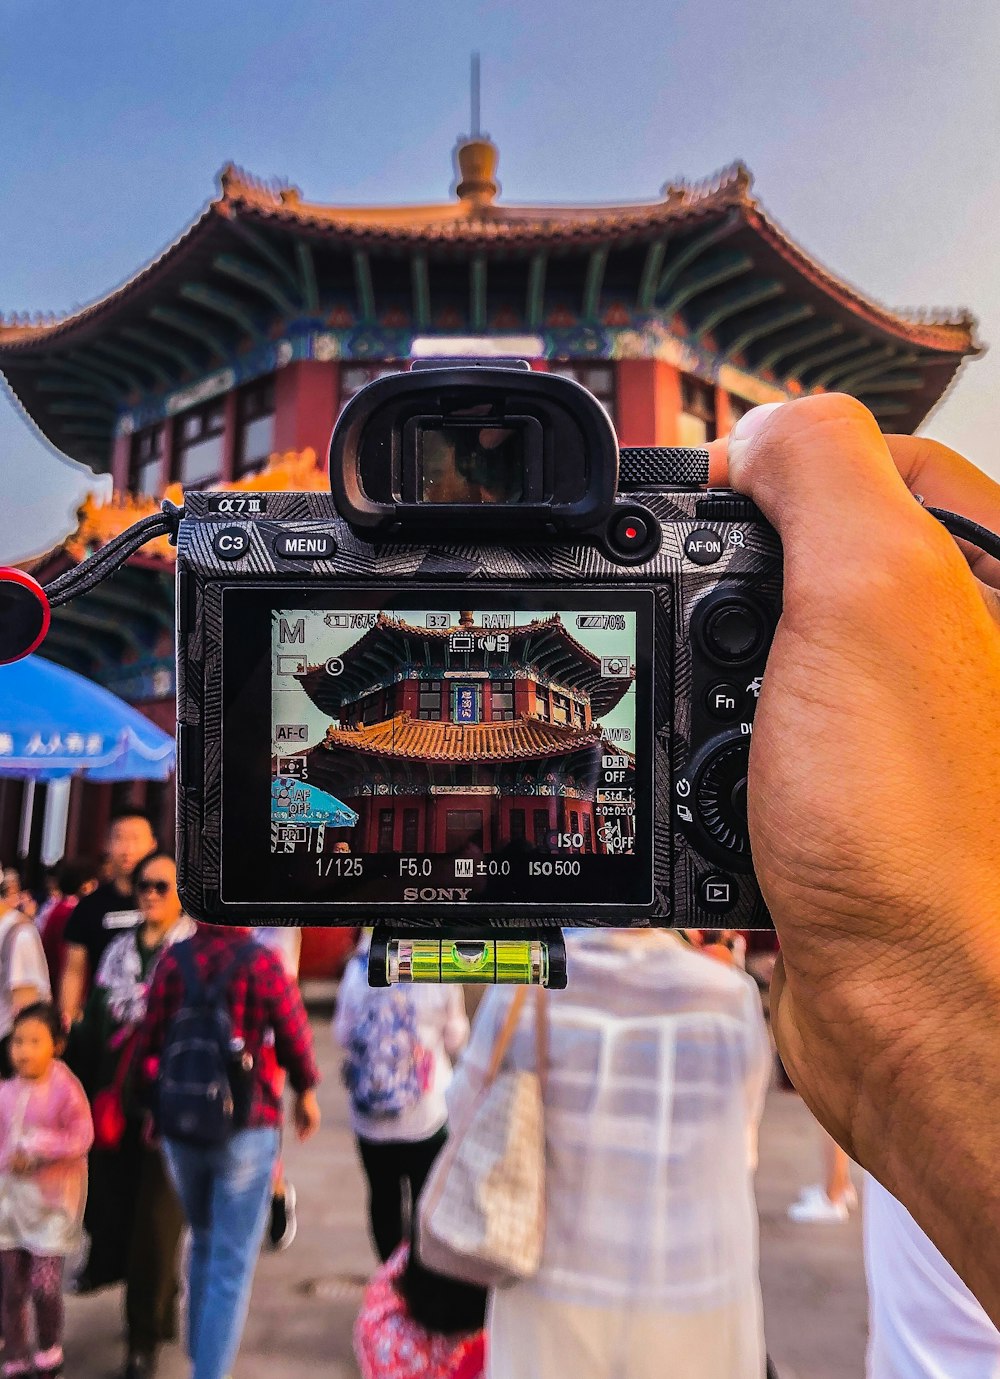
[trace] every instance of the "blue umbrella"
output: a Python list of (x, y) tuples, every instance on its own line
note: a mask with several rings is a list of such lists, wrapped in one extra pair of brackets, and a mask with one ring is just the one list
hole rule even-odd
[(274, 822), (299, 823), (309, 826), (352, 827), (358, 822), (359, 814), (335, 797), (313, 785), (293, 777), (279, 775), (273, 779), (271, 795), (271, 817)]
[(165, 780), (174, 769), (175, 749), (174, 739), (118, 697), (76, 673), (35, 655), (0, 668), (0, 775), (45, 782), (80, 774), (93, 781)]

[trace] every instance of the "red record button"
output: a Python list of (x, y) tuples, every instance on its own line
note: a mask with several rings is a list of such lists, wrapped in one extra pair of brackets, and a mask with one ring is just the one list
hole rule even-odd
[(641, 549), (645, 546), (649, 539), (649, 530), (646, 522), (637, 515), (633, 514), (622, 517), (618, 520), (613, 529), (613, 540), (616, 546), (624, 552)]

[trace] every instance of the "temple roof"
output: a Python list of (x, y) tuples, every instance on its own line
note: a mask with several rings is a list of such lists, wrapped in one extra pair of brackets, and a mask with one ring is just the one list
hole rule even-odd
[(325, 358), (406, 358), (413, 336), (550, 331), (553, 355), (626, 353), (636, 341), (615, 343), (607, 332), (634, 330), (649, 321), (750, 373), (798, 391), (836, 387), (862, 397), (887, 429), (912, 430), (943, 393), (964, 358), (979, 351), (968, 311), (916, 312), (889, 309), (821, 265), (778, 226), (752, 193), (750, 172), (739, 163), (703, 184), (670, 184), (655, 201), (607, 205), (537, 206), (498, 203), (486, 141), (469, 141), (457, 153), (479, 150), (462, 172), (455, 201), (414, 206), (338, 207), (307, 201), (297, 188), (262, 182), (229, 164), (221, 171), (218, 196), (166, 250), (106, 296), (64, 317), (0, 319), (0, 367), (31, 417), (55, 445), (99, 469), (106, 468), (117, 417), (229, 367), (238, 376), (240, 361), (303, 332), (305, 357), (314, 357), (316, 331), (328, 331)]
[[(429, 679), (447, 672), (456, 680), (464, 673), (491, 671), (496, 674), (516, 668), (533, 668), (551, 683), (588, 695), (595, 719), (608, 714), (634, 685), (634, 670), (628, 678), (603, 677), (601, 659), (571, 636), (558, 614), (507, 630), (477, 626), (471, 622), (445, 630), (427, 629), (380, 612), (376, 625), (342, 653), (343, 671), (332, 678), (323, 664), (310, 667), (296, 678), (315, 705), (335, 718), (375, 686), (392, 684), (406, 674), (416, 676), (418, 666)], [(452, 637), (492, 638), (494, 648), (451, 651)], [(497, 636), (509, 637), (508, 651), (496, 649)]]
[(559, 757), (584, 749), (599, 750), (602, 740), (600, 728), (586, 730), (525, 717), (513, 721), (467, 725), (411, 719), (409, 713), (403, 712), (385, 721), (357, 728), (328, 728), (325, 740), (316, 750), (348, 749), (353, 752), (413, 761), (476, 762)]

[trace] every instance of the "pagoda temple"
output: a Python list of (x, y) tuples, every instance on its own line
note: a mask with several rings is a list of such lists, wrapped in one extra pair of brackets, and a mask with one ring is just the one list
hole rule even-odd
[(350, 839), (356, 852), (456, 853), (469, 849), (494, 853), (509, 847), (548, 850), (550, 835), (559, 832), (577, 839), (571, 850), (582, 853), (605, 852), (604, 819), (597, 799), (602, 751), (610, 751), (628, 762), (620, 784), (630, 789), (635, 775), (632, 757), (604, 740), (597, 719), (611, 712), (632, 688), (634, 678), (603, 678), (601, 660), (572, 636), (558, 615), (503, 631), (478, 626), (467, 610), (454, 630), (427, 629), (381, 613), (375, 626), (340, 658), (344, 669), (334, 678), (320, 664), (295, 677), (314, 704), (335, 719), (322, 742), (307, 753), (309, 781), (348, 805), (360, 816), (357, 827), (330, 835)]
[[(913, 431), (950, 386), (964, 360), (980, 352), (970, 314), (891, 311), (821, 266), (770, 218), (753, 192), (750, 173), (739, 163), (703, 184), (671, 183), (652, 201), (614, 205), (546, 206), (508, 204), (500, 198), (495, 145), (479, 136), (458, 142), (452, 199), (418, 206), (345, 207), (311, 202), (294, 186), (261, 182), (230, 165), (220, 173), (218, 193), (180, 238), (113, 292), (66, 317), (0, 318), (0, 369), (31, 422), (56, 448), (114, 479), (114, 498), (104, 507), (88, 502), (76, 533), (33, 568), (45, 582), (157, 503), (164, 492), (206, 486), (322, 488), (329, 434), (345, 402), (370, 379), (406, 367), (417, 354), (512, 354), (586, 385), (609, 411), (623, 444), (698, 444), (725, 432), (752, 405), (830, 389), (860, 397), (886, 431)], [(105, 585), (55, 612), (45, 654), (120, 693), (169, 730), (174, 720), (172, 550), (165, 543), (145, 549)], [(170, 787), (133, 785), (110, 788), (74, 782), (70, 808), (68, 850), (96, 850), (112, 803), (144, 803), (161, 816), (161, 837), (172, 836)], [(21, 785), (0, 783), (0, 855), (16, 852)], [(521, 732), (540, 745), (541, 724), (533, 720)]]

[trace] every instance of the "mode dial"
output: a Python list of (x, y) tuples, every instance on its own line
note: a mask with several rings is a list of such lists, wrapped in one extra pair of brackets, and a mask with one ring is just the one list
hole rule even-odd
[(749, 739), (741, 739), (721, 748), (705, 763), (696, 782), (696, 798), (701, 825), (718, 845), (738, 854), (749, 854), (750, 846), (747, 818), (747, 782)]
[(679, 802), (676, 809), (677, 817), (687, 825), (694, 845), (705, 858), (723, 866), (730, 872), (748, 872), (752, 870), (747, 813), (747, 784), (750, 740), (748, 736), (729, 734), (708, 742), (693, 758), (685, 775), (678, 780), (676, 787)]

